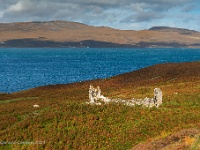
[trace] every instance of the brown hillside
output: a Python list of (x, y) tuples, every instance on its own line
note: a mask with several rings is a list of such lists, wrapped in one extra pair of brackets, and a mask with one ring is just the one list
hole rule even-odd
[[(191, 128), (193, 129), (184, 129), (176, 133), (174, 133), (164, 138), (157, 139), (153, 139), (145, 143), (141, 143), (135, 146), (134, 146), (132, 150), (162, 150), (186, 150), (190, 148), (191, 147), (189, 147), (192, 142), (193, 139), (193, 142), (195, 138), (193, 137), (197, 136), (198, 137), (200, 133), (200, 131), (197, 129)], [(199, 144), (198, 148), (200, 146)]]
[(174, 63), (160, 64), (152, 66), (135, 71), (117, 76), (112, 79), (112, 82), (120, 84), (132, 84), (130, 83), (145, 84), (154, 83), (168, 81), (185, 81), (189, 80), (192, 81), (199, 80), (200, 78), (200, 62), (193, 62), (189, 63), (188, 62), (184, 63)]
[[(164, 33), (163, 30), (143, 30), (139, 31), (127, 30), (119, 30), (111, 28), (105, 27), (98, 27), (88, 26), (83, 24), (71, 22), (61, 21), (52, 21), (50, 22), (32, 22), (10, 23), (0, 24), (0, 46), (6, 46), (6, 47), (13, 46), (20, 46), (18, 45), (12, 45), (9, 43), (6, 45), (6, 42), (12, 40), (23, 40), (27, 39), (32, 40), (39, 42), (46, 42), (44, 41), (53, 42), (58, 42), (57, 46), (64, 42), (78, 42), (78, 44), (84, 41), (95, 41), (112, 43), (126, 45), (130, 47), (200, 47), (200, 32), (191, 32), (186, 34), (182, 32), (176, 32), (180, 30), (177, 30), (176, 28), (168, 30)], [(66, 46), (71, 46), (69, 45), (63, 45)], [(48, 47), (49, 45), (45, 45)]]

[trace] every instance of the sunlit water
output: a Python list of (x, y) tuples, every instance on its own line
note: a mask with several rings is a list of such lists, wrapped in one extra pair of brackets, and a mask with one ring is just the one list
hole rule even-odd
[(115, 49), (108, 48), (106, 49), (93, 49), (89, 48), (81, 49), (70, 49), (48, 48), (35, 49), (33, 48), (22, 49), (18, 48), (0, 48), (0, 92), (13, 92), (27, 89), (39, 86), (47, 85), (52, 84), (62, 84), (94, 79), (101, 78), (105, 78), (135, 70), (149, 66), (154, 64), (170, 62), (183, 62), (200, 61), (200, 49), (121, 49), (123, 48)]

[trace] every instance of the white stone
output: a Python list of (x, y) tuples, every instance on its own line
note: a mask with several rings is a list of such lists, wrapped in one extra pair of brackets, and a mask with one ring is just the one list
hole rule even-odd
[(34, 108), (39, 108), (39, 105), (35, 105), (37, 104), (33, 105)]

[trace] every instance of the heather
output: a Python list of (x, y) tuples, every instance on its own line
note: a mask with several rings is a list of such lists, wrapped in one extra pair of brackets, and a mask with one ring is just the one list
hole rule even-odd
[[(102, 80), (85, 81), (85, 82), (62, 85), (57, 85), (45, 86), (10, 94), (1, 94), (0, 109), (0, 142), (23, 142), (27, 141), (36, 143), (28, 144), (1, 144), (0, 149), (94, 149), (130, 149), (138, 144), (155, 139), (161, 139), (167, 141), (163, 147), (169, 145), (174, 142), (173, 134), (183, 130), (190, 130), (195, 131), (195, 134), (188, 134), (180, 139), (180, 145), (185, 142), (183, 147), (190, 149), (198, 148), (199, 144), (200, 110), (200, 73), (199, 62), (191, 63), (161, 64), (113, 77)], [(159, 87), (163, 92), (163, 103), (158, 107), (148, 108), (140, 106), (132, 107), (120, 104), (89, 105), (85, 102), (88, 101), (88, 89), (91, 84), (95, 86), (100, 86), (105, 96), (112, 98), (123, 98), (121, 99), (152, 97), (152, 92), (155, 87)], [(39, 105), (39, 108), (34, 108), (35, 103)]]

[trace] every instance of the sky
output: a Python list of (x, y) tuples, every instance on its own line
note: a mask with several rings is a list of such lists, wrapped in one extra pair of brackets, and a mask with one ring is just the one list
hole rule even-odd
[(185, 28), (200, 31), (200, 0), (0, 0), (0, 23), (17, 22), (39, 21), (43, 21), (62, 20), (67, 21), (78, 22), (94, 26), (106, 26), (119, 29), (128, 30), (139, 30), (148, 29), (154, 26), (168, 26), (172, 27)]

